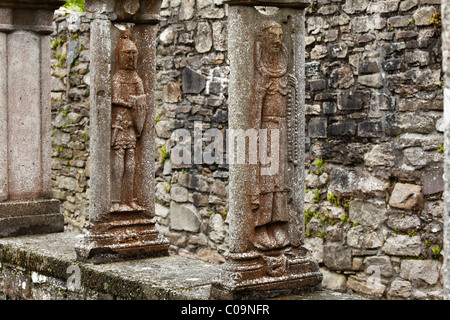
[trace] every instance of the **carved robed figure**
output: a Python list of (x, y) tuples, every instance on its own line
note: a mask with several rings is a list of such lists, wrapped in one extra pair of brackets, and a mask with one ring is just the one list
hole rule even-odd
[[(258, 161), (255, 165), (249, 158), (254, 150), (239, 149), (234, 140), (229, 142), (234, 153), (248, 154), (248, 163), (230, 163), (229, 194), (230, 248), (219, 279), (213, 283), (210, 297), (224, 299), (264, 298), (304, 291), (314, 290), (320, 287), (322, 277), (317, 263), (306, 256), (307, 249), (303, 246), (304, 232), (304, 170), (303, 166), (304, 160), (304, 12), (307, 2), (292, 0), (269, 1), (263, 0), (229, 0), (228, 49), (230, 60), (229, 109), (229, 129), (241, 132), (258, 132)], [(271, 5), (260, 9), (259, 5)]]
[[(259, 171), (259, 183), (255, 185), (254, 196), (254, 209), (256, 216), (254, 244), (256, 248), (263, 250), (277, 249), (286, 247), (289, 243), (287, 226), (288, 220), (286, 211), (289, 194), (286, 178), (286, 170), (288, 155), (282, 150), (288, 150), (287, 137), (287, 122), (288, 96), (291, 90), (296, 90), (296, 77), (288, 73), (288, 54), (287, 49), (283, 42), (283, 32), (280, 24), (270, 20), (263, 24), (260, 36), (255, 45), (256, 65), (257, 70), (255, 80), (255, 93), (258, 112), (259, 126), (261, 134), (267, 134), (267, 153), (272, 147), (271, 135), (277, 134), (278, 138), (275, 148), (279, 155), (274, 161), (278, 161), (276, 172), (264, 172), (261, 167)], [(274, 165), (270, 163), (266, 166)]]

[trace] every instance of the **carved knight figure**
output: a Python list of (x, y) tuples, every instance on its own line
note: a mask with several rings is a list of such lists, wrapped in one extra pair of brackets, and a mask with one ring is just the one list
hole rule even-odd
[(112, 155), (111, 178), (111, 196), (112, 204), (111, 211), (134, 211), (143, 209), (136, 202), (134, 187), (135, 165), (136, 162), (135, 157), (137, 141), (142, 131), (146, 112), (146, 95), (144, 91), (143, 83), (136, 70), (138, 53), (131, 30), (122, 30), (120, 36), (116, 50), (116, 67), (115, 72), (112, 78), (112, 127), (111, 146), (113, 150)]
[(289, 94), (297, 85), (296, 78), (288, 73), (289, 54), (287, 49), (283, 42), (283, 33), (281, 25), (273, 21), (265, 21), (262, 27), (262, 32), (255, 45), (256, 74), (255, 89), (255, 101), (259, 116), (259, 127), (261, 134), (267, 132), (267, 150), (271, 149), (273, 142), (270, 137), (278, 131), (279, 137), (276, 148), (278, 164), (278, 171), (273, 174), (266, 174), (262, 172), (266, 164), (260, 164), (258, 172), (259, 183), (255, 187), (252, 196), (253, 209), (256, 216), (253, 244), (257, 248), (263, 251), (282, 249), (289, 247), (287, 203), (290, 190), (287, 186), (286, 170), (288, 163), (288, 114)]

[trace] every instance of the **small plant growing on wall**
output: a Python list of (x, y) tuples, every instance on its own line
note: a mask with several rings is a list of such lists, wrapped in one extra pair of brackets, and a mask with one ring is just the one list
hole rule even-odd
[(433, 259), (440, 260), (441, 258), (441, 254), (442, 248), (438, 245), (435, 246), (431, 248), (432, 252), (432, 255)]
[(85, 0), (67, 0), (65, 5), (62, 6), (72, 11), (83, 12), (85, 11), (84, 4), (85, 6)]
[(165, 145), (163, 145), (160, 149), (160, 163), (163, 164), (164, 164), (166, 160), (170, 158), (170, 154), (167, 150)]
[(440, 28), (442, 26), (441, 19), (441, 13), (436, 13), (432, 15), (430, 19), (430, 24), (434, 26), (434, 28)]

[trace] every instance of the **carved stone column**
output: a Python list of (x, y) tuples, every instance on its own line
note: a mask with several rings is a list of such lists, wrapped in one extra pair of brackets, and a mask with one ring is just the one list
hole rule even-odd
[(156, 35), (156, 26), (159, 20), (159, 11), (161, 0), (86, 0), (87, 16), (93, 19), (91, 26), (91, 91), (90, 95), (91, 111), (90, 119), (91, 135), (91, 165), (90, 224), (82, 242), (76, 248), (78, 259), (97, 263), (141, 257), (168, 255), (169, 242), (156, 230), (154, 198), (154, 106)]
[(442, 38), (442, 44), (443, 56), (442, 63), (444, 78), (444, 121), (445, 125), (444, 140), (444, 180), (445, 182), (444, 197), (444, 251), (443, 255), (444, 259), (444, 300), (450, 300), (450, 23), (448, 19), (450, 19), (450, 0), (443, 0), (441, 4)]
[(51, 114), (50, 61), (51, 57), (50, 38), (54, 11), (66, 2), (61, 0), (0, 0), (0, 237), (39, 233), (60, 232), (64, 230), (64, 218), (60, 211), (59, 200), (52, 199), (51, 180)]
[[(302, 247), (304, 235), (304, 144), (305, 140), (304, 97), (304, 9), (309, 3), (299, 0), (260, 1), (252, 0), (231, 0), (225, 2), (229, 4), (228, 37), (228, 51), (231, 69), (229, 92), (229, 128), (228, 147), (230, 168), (229, 187), (230, 252), (226, 259), (220, 279), (212, 285), (211, 297), (222, 299), (261, 298), (312, 290), (320, 287), (322, 275), (316, 262), (305, 257), (306, 249)], [(246, 143), (242, 136), (246, 137), (251, 141)], [(259, 158), (254, 161), (255, 154)]]

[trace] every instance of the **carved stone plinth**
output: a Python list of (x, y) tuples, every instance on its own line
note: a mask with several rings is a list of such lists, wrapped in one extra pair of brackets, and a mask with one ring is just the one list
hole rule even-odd
[(90, 89), (91, 113), (90, 125), (91, 129), (91, 166), (90, 221), (88, 232), (81, 243), (75, 247), (79, 259), (95, 262), (102, 262), (151, 256), (168, 255), (169, 242), (157, 231), (154, 220), (155, 213), (154, 194), (154, 147), (155, 101), (154, 97), (155, 77), (156, 30), (161, 0), (130, 0), (114, 1), (86, 0), (86, 8), (91, 19), (91, 85)]
[[(278, 1), (258, 0), (226, 0), (229, 5), (228, 36), (228, 52), (230, 59), (229, 110), (229, 131), (240, 133), (229, 136), (229, 163), (230, 167), (229, 190), (230, 250), (220, 279), (212, 285), (211, 298), (234, 299), (262, 298), (314, 290), (320, 288), (322, 277), (317, 263), (306, 257), (306, 250), (303, 246), (304, 232), (304, 145), (305, 141), (304, 96), (304, 9), (308, 4), (303, 1), (285, 0)], [(243, 134), (254, 142), (243, 143)], [(258, 155), (258, 159), (254, 162), (254, 155)], [(242, 162), (242, 154), (247, 158)]]
[(312, 292), (321, 288), (320, 284), (322, 277), (317, 263), (309, 258), (299, 255), (288, 258), (282, 254), (272, 257), (273, 261), (267, 263), (267, 258), (258, 253), (251, 253), (249, 254), (232, 254), (228, 256), (221, 275), (221, 279), (213, 283), (211, 290), (211, 297), (222, 300), (259, 299), (271, 298), (283, 295), (287, 295)]
[(100, 263), (130, 259), (163, 256), (167, 255), (168, 241), (156, 230), (154, 219), (140, 219), (136, 217), (132, 219), (119, 220), (104, 222), (98, 222), (89, 226), (89, 232), (84, 238), (82, 244), (77, 247), (78, 260)]
[(52, 200), (51, 179), (51, 115), (50, 60), (51, 56), (50, 39), (54, 11), (66, 1), (54, 0), (0, 0), (0, 237), (64, 231), (64, 217), (60, 212), (59, 201)]

